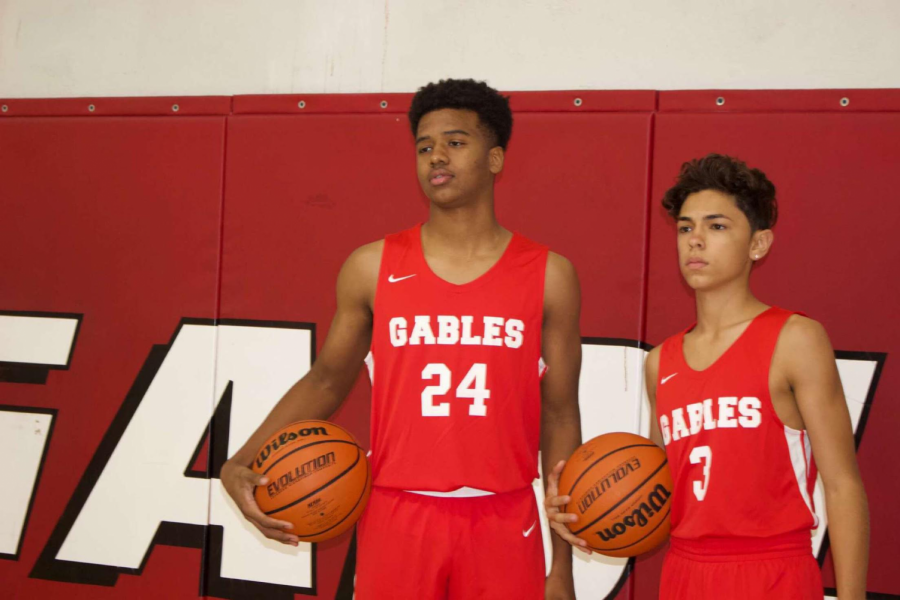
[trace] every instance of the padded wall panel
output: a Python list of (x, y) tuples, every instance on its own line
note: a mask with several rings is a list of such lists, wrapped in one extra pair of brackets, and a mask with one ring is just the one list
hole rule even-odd
[[(763, 170), (777, 186), (780, 214), (772, 253), (759, 264), (751, 279), (754, 291), (764, 302), (802, 311), (825, 325), (838, 351), (885, 352), (889, 355), (860, 438), (858, 456), (863, 479), (867, 487), (872, 522), (869, 591), (900, 594), (900, 583), (892, 566), (900, 561), (896, 532), (900, 530), (900, 518), (893, 507), (900, 490), (900, 464), (884, 458), (896, 455), (896, 425), (900, 420), (900, 380), (890, 355), (900, 351), (893, 299), (900, 297), (900, 251), (895, 230), (900, 218), (894, 181), (900, 154), (900, 113), (685, 114), (663, 113), (657, 116), (654, 154), (648, 302), (648, 342), (654, 345), (693, 322), (693, 301), (677, 267), (674, 222), (666, 216), (658, 201), (673, 182), (683, 161), (715, 151), (736, 156)], [(636, 578), (643, 597), (652, 597), (655, 565), (642, 569), (639, 563)], [(824, 570), (826, 587), (834, 584), (828, 560)]]
[[(141, 401), (142, 381), (153, 379), (147, 365), (161, 355), (184, 317), (214, 319), (216, 307), (224, 128), (224, 117), (186, 117), (177, 119), (109, 118), (11, 118), (0, 120), (0, 215), (1, 310), (8, 318), (78, 320), (77, 335), (58, 338), (69, 345), (69, 362), (39, 374), (41, 366), (13, 362), (0, 365), (0, 406), (56, 414), (19, 556), (0, 561), (0, 595), (6, 598), (159, 598), (161, 589), (174, 590), (165, 597), (186, 599), (198, 595), (202, 550), (159, 545), (151, 552), (140, 577), (116, 576), (124, 571), (79, 562), (63, 564), (53, 560), (80, 508), (83, 503), (131, 411)], [(125, 543), (139, 517), (130, 513), (127, 518), (111, 515), (105, 528)], [(164, 442), (177, 427), (180, 415), (175, 413), (155, 440)], [(192, 399), (209, 416), (212, 389)], [(169, 489), (140, 489), (141, 494), (166, 498)], [(148, 439), (146, 462), (158, 458)], [(204, 434), (203, 425), (192, 434), (194, 442)], [(128, 498), (126, 480), (120, 498)], [(75, 585), (67, 580), (101, 585)], [(139, 474), (145, 465), (133, 464)]]
[[(12, 516), (22, 520), (20, 544), (0, 549), (0, 596), (18, 598), (196, 598), (291, 598), (295, 590), (321, 598), (350, 598), (349, 536), (318, 546), (310, 588), (252, 582), (291, 580), (272, 571), (277, 550), (227, 539), (235, 516), (214, 480), (209, 514), (203, 514), (207, 468), (215, 472), (226, 447), (244, 434), (250, 414), (308, 365), (325, 338), (334, 309), (334, 286), (339, 267), (353, 248), (426, 219), (428, 206), (416, 182), (412, 142), (405, 116), (410, 94), (235, 96), (230, 118), (232, 98), (175, 98), (0, 100), (0, 166), (0, 350), (4, 356), (45, 357), (0, 361), (0, 412), (34, 417), (35, 435), (46, 440), (29, 506)], [(517, 124), (496, 192), (499, 221), (571, 258), (581, 277), (586, 361), (582, 379), (582, 414), (595, 409), (584, 431), (630, 422), (622, 408), (639, 389), (639, 350), (616, 348), (640, 340), (655, 344), (692, 321), (693, 306), (674, 261), (674, 228), (657, 204), (683, 160), (715, 150), (733, 153), (766, 170), (779, 187), (782, 210), (774, 252), (753, 277), (763, 300), (806, 311), (826, 325), (838, 350), (892, 354), (899, 340), (890, 313), (897, 295), (898, 244), (891, 228), (897, 217), (890, 181), (898, 158), (897, 90), (659, 92), (645, 91), (580, 91), (511, 93)], [(900, 596), (895, 535), (900, 526), (891, 508), (899, 488), (891, 432), (899, 421), (898, 380), (889, 356), (867, 418), (858, 453), (873, 517), (869, 590)], [(133, 513), (111, 520), (119, 539), (93, 538), (94, 525), (76, 522), (103, 469), (127, 443), (126, 425), (140, 419), (156, 433), (141, 438), (146, 471), (175, 441), (191, 449), (176, 489), (148, 483), (116, 494)], [(161, 506), (176, 493), (190, 495), (190, 511), (155, 531), (152, 549), (134, 559), (142, 512), (133, 501), (158, 493)], [(661, 550), (638, 560), (633, 576), (618, 588), (618, 598), (656, 599)], [(368, 443), (369, 386), (362, 376), (336, 419)], [(24, 330), (41, 343), (21, 353), (8, 342)], [(106, 558), (119, 566), (53, 560), (56, 555)], [(261, 551), (267, 569), (245, 562), (235, 549)], [(211, 440), (203, 440), (203, 424), (220, 397)], [(149, 419), (140, 410), (168, 400), (172, 406)], [(222, 265), (221, 315), (217, 314), (217, 273)], [(299, 555), (297, 569), (310, 568), (310, 556)], [(576, 557), (576, 574), (594, 567)], [(0, 534), (13, 519), (3, 513)], [(227, 318), (216, 332), (213, 318)]]

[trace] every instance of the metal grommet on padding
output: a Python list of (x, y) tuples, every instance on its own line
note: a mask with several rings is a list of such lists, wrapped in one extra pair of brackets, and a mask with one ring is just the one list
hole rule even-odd
[(178, 112), (180, 108), (178, 104), (174, 104), (172, 107), (172, 111), (174, 112)]
[(380, 107), (383, 109), (387, 108), (388, 104), (389, 103), (385, 100), (382, 100), (380, 103)]
[(850, 101), (848, 97), (844, 97), (840, 99), (840, 105), (843, 107), (845, 107), (849, 105)]
[(91, 104), (88, 106), (88, 110), (91, 112), (94, 112), (95, 110), (95, 105)]
[(302, 100), (298, 102), (298, 108), (303, 109), (304, 109), (306, 105), (305, 101)]
[(577, 107), (581, 106), (583, 102), (581, 98), (575, 98), (573, 102), (576, 107)]
[(8, 106), (6, 105), (2, 105), (2, 112), (4, 112), (4, 113), (8, 111)]
[(725, 98), (721, 96), (716, 98), (716, 104), (719, 106), (723, 106), (725, 103)]

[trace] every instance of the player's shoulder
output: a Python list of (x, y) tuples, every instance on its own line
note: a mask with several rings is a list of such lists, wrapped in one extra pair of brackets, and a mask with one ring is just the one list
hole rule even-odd
[(362, 246), (354, 250), (345, 261), (338, 276), (338, 291), (339, 305), (343, 301), (352, 304), (367, 305), (371, 308), (373, 304), (378, 277), (384, 241), (380, 240)]
[(785, 369), (789, 377), (816, 372), (821, 366), (832, 364), (834, 359), (834, 351), (824, 326), (815, 320), (795, 313), (788, 318), (781, 330), (776, 347), (774, 363)]
[(793, 314), (786, 321), (781, 331), (779, 342), (783, 345), (800, 350), (800, 349), (823, 345), (830, 347), (830, 343), (827, 332), (821, 323), (804, 315), (798, 314)]
[(560, 282), (571, 281), (577, 281), (577, 273), (575, 268), (571, 261), (565, 257), (553, 251), (547, 251), (547, 257), (546, 278), (552, 278)]
[(361, 246), (357, 248), (349, 255), (344, 264), (344, 269), (358, 274), (371, 273), (376, 277), (379, 269), (384, 246), (384, 240), (382, 239)]
[(568, 259), (554, 252), (548, 252), (544, 286), (544, 304), (546, 309), (553, 310), (559, 309), (565, 311), (577, 310), (580, 305), (580, 286), (574, 266)]

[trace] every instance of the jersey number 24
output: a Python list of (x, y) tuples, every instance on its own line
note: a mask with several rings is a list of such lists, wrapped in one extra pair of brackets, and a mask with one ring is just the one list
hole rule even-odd
[[(422, 380), (437, 380), (437, 384), (425, 387), (421, 396), (422, 415), (426, 417), (446, 417), (450, 415), (451, 407), (450, 402), (442, 402), (435, 404), (434, 397), (446, 395), (452, 386), (453, 375), (451, 371), (444, 363), (430, 363), (422, 370)], [(474, 400), (468, 409), (471, 416), (487, 416), (487, 407), (484, 401), (490, 398), (491, 394), (490, 390), (486, 389), (487, 367), (485, 363), (474, 363), (457, 387), (455, 393), (456, 398), (464, 398)]]

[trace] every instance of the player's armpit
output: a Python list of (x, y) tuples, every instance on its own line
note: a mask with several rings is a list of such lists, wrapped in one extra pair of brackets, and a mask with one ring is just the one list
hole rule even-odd
[(851, 422), (835, 360), (833, 348), (823, 327), (817, 322), (795, 314), (786, 324), (779, 339), (779, 350), (776, 356), (787, 377), (811, 443), (813, 454), (824, 485), (829, 534), (834, 561), (839, 598), (864, 598), (868, 555), (868, 510), (866, 497), (857, 464)]

